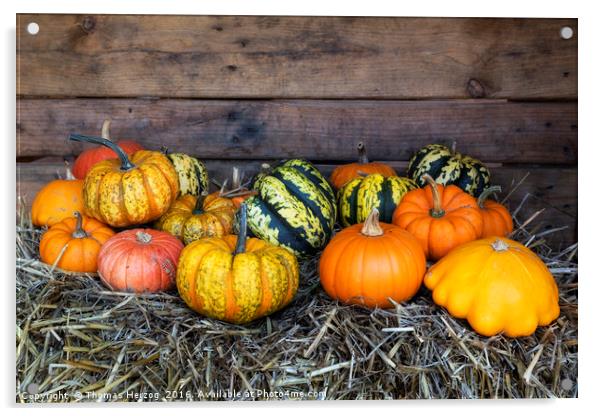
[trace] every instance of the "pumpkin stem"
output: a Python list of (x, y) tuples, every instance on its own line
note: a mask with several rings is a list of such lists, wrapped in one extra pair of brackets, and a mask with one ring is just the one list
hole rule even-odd
[(151, 242), (152, 240), (152, 236), (148, 233), (144, 231), (138, 231), (136, 234), (136, 241), (143, 244), (147, 244)]
[(74, 180), (76, 179), (73, 174), (71, 170), (69, 162), (66, 160), (64, 160), (64, 163), (66, 168), (66, 172), (65, 179), (68, 180)]
[(435, 218), (439, 218), (445, 215), (445, 211), (441, 208), (441, 198), (436, 181), (428, 174), (426, 174), (421, 177), (425, 181), (430, 185), (433, 197), (433, 207), (430, 211), (430, 215)]
[(82, 135), (78, 134), (69, 134), (69, 140), (92, 143), (102, 145), (109, 148), (115, 152), (118, 156), (121, 161), (121, 170), (126, 171), (131, 169), (135, 167), (135, 165), (131, 163), (127, 155), (118, 145), (114, 143), (110, 140), (100, 137)]
[(239, 168), (235, 165), (232, 169), (232, 189), (237, 189), (241, 187), (241, 176)]
[(456, 154), (456, 150), (457, 142), (455, 139), (452, 143), (451, 150), (451, 151), (454, 156)]
[(357, 145), (358, 157), (358, 163), (361, 164), (365, 164), (369, 163), (368, 157), (367, 156), (366, 147), (364, 143), (360, 141)]
[(491, 245), (494, 250), (494, 251), (498, 252), (507, 251), (509, 248), (508, 244), (502, 240), (498, 238)]
[(482, 192), (477, 201), (478, 207), (482, 209), (483, 209), (485, 200), (493, 193), (497, 193), (502, 191), (501, 187), (497, 185), (493, 186), (491, 186), (482, 191)]
[(82, 224), (83, 220), (81, 214), (77, 210), (74, 214), (74, 215), (76, 219), (75, 229), (71, 236), (74, 238), (84, 238), (88, 237), (88, 235), (82, 227)]
[(247, 215), (246, 202), (241, 203), (239, 213), (240, 213), (239, 224), (239, 233), (237, 238), (235, 250), (234, 255), (240, 254), (245, 252), (246, 248), (247, 230)]
[(161, 145), (160, 152), (163, 153), (164, 155), (168, 155), (168, 147), (163, 145), (162, 147)]
[(204, 202), (208, 194), (205, 190), (199, 196), (196, 201), (192, 214), (195, 215), (201, 214), (204, 212), (203, 205), (204, 207)]
[(373, 208), (372, 210), (364, 222), (361, 232), (363, 235), (371, 237), (380, 236), (384, 234), (384, 233), (379, 223), (379, 212), (377, 208)]
[(110, 130), (111, 120), (109, 119), (105, 119), (107, 120), (104, 120), (101, 130), (101, 137), (107, 140), (111, 140), (110, 134)]

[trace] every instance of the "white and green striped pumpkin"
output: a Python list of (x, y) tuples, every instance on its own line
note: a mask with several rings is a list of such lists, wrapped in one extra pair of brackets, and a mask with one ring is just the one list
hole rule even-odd
[(339, 218), (341, 224), (346, 227), (355, 224), (364, 222), (374, 208), (378, 209), (381, 222), (390, 223), (392, 220), (393, 213), (402, 197), (408, 192), (418, 187), (415, 181), (405, 177), (393, 176), (385, 177), (380, 174), (371, 174), (366, 176), (354, 179), (346, 183), (339, 191), (337, 195)]
[(184, 153), (168, 153), (167, 148), (163, 147), (162, 150), (171, 162), (175, 169), (178, 175), (180, 192), (177, 196), (189, 195), (198, 196), (204, 191), (208, 191), (209, 187), (209, 182), (208, 173), (204, 163), (194, 157)]
[(487, 167), (480, 161), (471, 157), (463, 155), (455, 151), (454, 146), (451, 149), (446, 146), (438, 144), (432, 144), (424, 147), (417, 152), (410, 161), (408, 168), (408, 176), (417, 182), (421, 187), (427, 185), (422, 176), (429, 174), (438, 183), (444, 185), (455, 185), (473, 196), (478, 197), (484, 189), (488, 188), (490, 181), (490, 173)]
[(331, 237), (336, 217), (336, 206), (334, 192), (325, 178), (311, 163), (297, 158), (283, 162), (271, 170), (263, 171), (255, 177), (252, 187), (258, 193), (246, 200), (248, 227), (254, 235), (272, 244), (287, 248), (297, 256), (304, 257), (314, 254), (320, 250), (327, 244)]

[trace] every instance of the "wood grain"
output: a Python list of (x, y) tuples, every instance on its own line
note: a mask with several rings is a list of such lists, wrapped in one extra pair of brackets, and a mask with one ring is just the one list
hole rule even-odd
[[(528, 198), (518, 214), (518, 218), (523, 221), (544, 207), (544, 212), (533, 222), (532, 226), (538, 226), (542, 230), (566, 226), (568, 229), (550, 234), (548, 239), (551, 245), (566, 247), (577, 241), (577, 167), (556, 168), (528, 166), (500, 166), (491, 168), (493, 182), (502, 186), (504, 195), (521, 183), (512, 193), (506, 202), (512, 213), (519, 205), (524, 197)], [(17, 164), (17, 197), (27, 211), (35, 194), (46, 183), (64, 172), (63, 160), (56, 158), (46, 158), (35, 162)], [(230, 176), (232, 166), (240, 166), (248, 179), (259, 170), (261, 163), (273, 161), (267, 160), (233, 160), (229, 161), (219, 160), (205, 160), (211, 178), (221, 183)], [(330, 175), (336, 165), (328, 164), (317, 164), (318, 168), (326, 175)], [(403, 174), (407, 166), (407, 162), (390, 162), (399, 174)]]
[(360, 100), (276, 100), (247, 101), (164, 99), (152, 100), (126, 99), (18, 99), (17, 157), (79, 154), (84, 145), (66, 140), (69, 133), (99, 134), (103, 119), (112, 118), (112, 133), (115, 138), (138, 138), (146, 147), (157, 149), (166, 144), (174, 151), (187, 152), (202, 158), (219, 159), (248, 159), (300, 157), (326, 161), (350, 161), (356, 159), (355, 144), (361, 140), (367, 144), (369, 157), (376, 160), (409, 160), (416, 150), (429, 143), (451, 143), (455, 138), (458, 151), (491, 162), (577, 164), (577, 102), (519, 103), (500, 100), (390, 101)]
[[(19, 14), (17, 18), (17, 40), (18, 94), (29, 96), (137, 97), (141, 96), (219, 98), (475, 98), (556, 99), (577, 97), (577, 19), (410, 18), (209, 16), (93, 15)], [(26, 32), (26, 24), (33, 21), (39, 23), (40, 31), (35, 37)], [(560, 38), (560, 28), (570, 26), (575, 34), (570, 40)]]

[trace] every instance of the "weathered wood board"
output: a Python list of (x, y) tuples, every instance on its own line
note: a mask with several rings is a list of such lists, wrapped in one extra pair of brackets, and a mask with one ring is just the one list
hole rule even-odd
[[(231, 16), (75, 15), (21, 14), (17, 16), (17, 61), (18, 75), (17, 94), (25, 96), (119, 97), (286, 98), (376, 98), (380, 99), (451, 98), (575, 99), (577, 95), (577, 19), (408, 18)], [(38, 22), (41, 31), (35, 36), (27, 34), (26, 27), (29, 22)], [(559, 32), (564, 25), (571, 27), (575, 35), (570, 39), (562, 39)]]
[(353, 160), (356, 156), (355, 145), (360, 140), (367, 144), (370, 158), (384, 160), (409, 160), (415, 151), (429, 143), (450, 143), (455, 139), (459, 151), (490, 162), (574, 164), (577, 160), (577, 102), (520, 103), (497, 100), (396, 101), (352, 100), (272, 100), (250, 101), (161, 99), (157, 100), (119, 99), (19, 99), (18, 104), (18, 133), (17, 156), (77, 155), (83, 148), (83, 144), (67, 141), (68, 133), (99, 134), (104, 118), (112, 118), (112, 133), (115, 138), (137, 138), (148, 148), (158, 149), (163, 145), (204, 158), (219, 159), (248, 159), (301, 157), (314, 160), (331, 161)]
[[(519, 212), (519, 218), (524, 221), (536, 211), (545, 208), (544, 212), (538, 217), (536, 223), (540, 223), (547, 229), (568, 226), (566, 230), (551, 234), (549, 240), (554, 244), (573, 244), (576, 240), (577, 204), (577, 169), (569, 167), (561, 168), (514, 166), (496, 166), (491, 168), (493, 181), (503, 187), (504, 195), (520, 184), (508, 199), (507, 204), (512, 212), (519, 206), (525, 195), (530, 194), (528, 201)], [(24, 208), (28, 209), (36, 193), (44, 184), (60, 175), (64, 175), (64, 162), (57, 158), (47, 158), (34, 162), (17, 164), (17, 195), (21, 196)], [(260, 169), (261, 164), (272, 160), (207, 160), (206, 162), (211, 178), (221, 182), (230, 176), (232, 166), (239, 166), (249, 178)], [(327, 176), (336, 165), (328, 164), (317, 164), (318, 168)], [(392, 162), (399, 174), (403, 174), (407, 166), (407, 162)]]

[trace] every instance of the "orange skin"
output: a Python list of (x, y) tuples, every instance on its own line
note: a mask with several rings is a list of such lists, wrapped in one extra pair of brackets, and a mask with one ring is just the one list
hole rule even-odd
[(454, 185), (444, 186), (437, 184), (436, 188), (439, 195), (441, 208), (444, 212), (442, 216), (437, 218), (432, 215), (432, 211), (435, 207), (432, 186), (428, 185), (423, 188), (411, 191), (404, 196), (393, 214), (393, 223), (408, 231), (418, 239), (427, 257), (431, 260), (439, 260), (455, 247), (463, 243), (477, 239), (481, 236), (483, 228), (483, 219), (475, 198)]
[[(115, 159), (119, 156), (112, 150), (103, 146), (96, 146), (96, 147), (84, 150), (75, 160), (73, 166), (73, 175), (78, 179), (84, 179), (86, 175), (95, 164), (106, 159)], [(124, 150), (126, 154), (130, 155), (140, 150), (144, 150), (140, 144), (133, 140), (121, 140), (116, 143)]]
[(139, 293), (152, 293), (171, 289), (175, 283), (176, 271), (180, 253), (184, 246), (177, 238), (166, 232), (149, 229), (130, 229), (117, 234), (104, 244), (99, 254), (98, 267), (99, 275), (104, 284), (112, 290)]
[(31, 211), (31, 215), (32, 223), (36, 226), (51, 226), (67, 218), (71, 218), (75, 211), (84, 212), (83, 198), (82, 194), (83, 190), (83, 181), (72, 179), (58, 179), (50, 182), (46, 185), (38, 192), (33, 201)]
[(377, 162), (370, 162), (368, 163), (353, 163), (337, 167), (331, 174), (330, 181), (334, 188), (338, 190), (351, 180), (359, 177), (363, 175), (365, 176), (376, 173), (380, 174), (386, 177), (392, 176), (396, 176), (395, 170), (386, 164)]
[(420, 288), (426, 268), (426, 259), (421, 245), (411, 234), (397, 226), (385, 223), (379, 223), (377, 218), (378, 228), (383, 231), (382, 235), (369, 236), (362, 233), (363, 224), (356, 224), (346, 228), (335, 235), (322, 254), (319, 265), (319, 273), (322, 286), (329, 296), (344, 303), (363, 305), (369, 307), (390, 308), (394, 306), (389, 299), (390, 298), (399, 303), (412, 298)]
[(513, 223), (511, 215), (507, 209), (501, 204), (489, 199), (485, 199), (492, 193), (501, 191), (500, 186), (492, 186), (483, 191), (477, 202), (483, 218), (483, 229), (481, 238), (489, 237), (493, 236), (506, 237), (513, 231)]
[[(75, 236), (77, 219), (74, 217), (67, 218), (53, 226), (43, 234), (39, 247), (41, 260), (46, 264), (53, 265), (60, 256), (60, 259), (56, 265), (59, 269), (72, 272), (93, 273), (97, 272), (97, 258), (102, 245), (111, 237), (116, 233), (104, 224), (94, 219), (83, 216), (81, 229), (88, 235), (79, 237)], [(66, 245), (67, 247), (62, 254), (61, 253)]]

